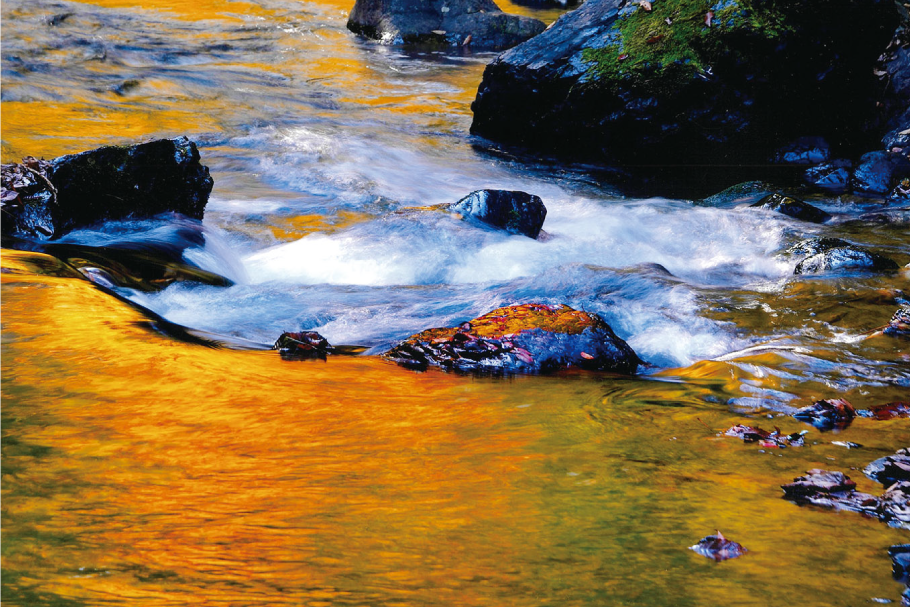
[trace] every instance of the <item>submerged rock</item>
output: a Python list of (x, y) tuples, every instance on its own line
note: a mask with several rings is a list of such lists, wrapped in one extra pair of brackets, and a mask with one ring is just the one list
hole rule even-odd
[[(834, 149), (853, 146), (862, 139), (877, 140), (879, 133), (866, 133), (866, 122), (875, 111), (879, 83), (871, 70), (899, 21), (893, 0), (859, 0), (851, 3), (829, 0), (808, 4), (801, 0), (762, 2), (725, 1), (713, 6), (700, 0), (666, 0), (646, 4), (621, 0), (590, 0), (561, 18), (545, 32), (501, 55), (487, 67), (474, 104), (471, 132), (490, 139), (518, 144), (524, 147), (640, 167), (660, 165), (721, 165), (763, 164), (784, 144), (806, 135), (825, 137)], [(725, 171), (714, 171), (716, 182), (727, 176)]]
[(872, 252), (866, 249), (837, 238), (813, 238), (801, 242), (791, 248), (789, 252), (794, 254), (807, 256), (795, 266), (794, 275), (819, 273), (829, 271), (854, 270), (878, 271), (899, 269), (899, 267), (893, 260)]
[(4, 168), (3, 235), (37, 239), (57, 238), (74, 229), (107, 220), (131, 217), (149, 217), (166, 212), (177, 212), (192, 218), (201, 219), (213, 185), (208, 169), (199, 162), (200, 158), (196, 145), (184, 136), (173, 140), (159, 140), (132, 146), (111, 146), (72, 155), (63, 156), (40, 165), (40, 170), (28, 170), (24, 177), (35, 182), (13, 187), (18, 195), (15, 200), (8, 192), (7, 183), (21, 184), (23, 179), (14, 176), (16, 170)]
[(455, 328), (430, 329), (401, 342), (383, 356), (408, 368), (425, 369), (430, 365), (450, 370), (494, 373), (500, 374), (549, 372), (568, 367), (632, 374), (641, 362), (633, 351), (599, 316), (577, 311), (564, 305), (525, 304), (500, 308)]
[(746, 553), (748, 550), (740, 544), (734, 541), (728, 539), (718, 530), (716, 534), (704, 537), (695, 545), (688, 548), (703, 556), (713, 559), (718, 562), (739, 557)]
[(748, 443), (759, 442), (761, 446), (773, 448), (784, 448), (789, 446), (798, 447), (804, 446), (804, 436), (808, 431), (797, 432), (787, 435), (782, 434), (778, 428), (771, 432), (767, 431), (757, 427), (746, 426), (741, 424), (737, 424), (726, 431), (725, 435), (739, 438)]
[(889, 195), (903, 179), (910, 177), (910, 161), (902, 154), (883, 151), (874, 151), (862, 156), (854, 172), (852, 182), (854, 191), (859, 193), (879, 195)]
[(864, 468), (863, 472), (867, 477), (888, 487), (898, 482), (905, 481), (910, 481), (910, 450), (904, 448), (891, 455), (880, 458), (872, 462)]
[(51, 212), (57, 205), (57, 191), (47, 176), (52, 169), (49, 162), (31, 157), (26, 157), (21, 164), (5, 164), (0, 167), (0, 210), (2, 214), (2, 234), (20, 236), (37, 239), (45, 239), (54, 235), (54, 221)]
[(822, 223), (832, 218), (831, 215), (826, 212), (800, 200), (777, 193), (770, 195), (751, 205), (751, 207), (772, 210), (794, 218), (815, 223)]
[(308, 332), (284, 332), (275, 343), (272, 349), (278, 350), (281, 357), (287, 359), (307, 359), (316, 358), (325, 360), (328, 354), (332, 352), (333, 348), (326, 339), (316, 332)]
[(858, 410), (857, 415), (864, 417), (873, 418), (880, 421), (898, 418), (910, 418), (910, 402), (893, 402), (887, 404), (870, 407), (868, 410)]
[(548, 211), (538, 196), (519, 191), (489, 190), (478, 190), (450, 206), (449, 210), (459, 213), (467, 218), (471, 218), (515, 234), (522, 234), (537, 239)]
[(444, 46), (470, 46), (474, 48), (497, 49), (509, 48), (542, 32), (546, 27), (544, 23), (536, 19), (503, 13), (492, 0), (357, 0), (350, 14), (347, 26), (352, 32), (380, 41), (384, 44), (428, 44)]
[(849, 425), (856, 416), (855, 410), (850, 403), (842, 399), (819, 400), (811, 405), (800, 409), (792, 415), (797, 419), (809, 423), (821, 430), (828, 430), (836, 428), (841, 429)]
[(831, 472), (819, 469), (811, 469), (803, 476), (797, 478), (791, 483), (782, 486), (786, 498), (800, 504), (810, 504), (822, 507), (859, 512), (876, 517), (879, 512), (879, 499), (869, 494), (855, 491), (856, 483), (840, 472)]

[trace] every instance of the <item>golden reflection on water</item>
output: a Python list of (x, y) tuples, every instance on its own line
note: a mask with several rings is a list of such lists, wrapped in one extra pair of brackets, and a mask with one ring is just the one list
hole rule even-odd
[[(908, 421), (855, 421), (848, 438), (867, 447), (851, 451), (829, 444), (833, 435), (809, 434), (819, 444), (771, 453), (716, 434), (743, 417), (705, 401), (723, 372), (692, 372), (703, 384), (614, 378), (582, 373), (500, 380), (407, 371), (373, 358), (338, 357), (325, 362), (284, 362), (273, 352), (239, 352), (182, 343), (152, 332), (145, 318), (42, 255), (3, 251), (3, 558), (5, 603), (27, 605), (72, 598), (75, 604), (369, 604), (534, 605), (542, 604), (754, 605), (810, 596), (812, 605), (851, 605), (898, 593), (884, 550), (905, 535), (859, 515), (800, 508), (781, 499), (778, 486), (811, 467), (843, 469), (867, 492), (881, 490), (854, 468), (890, 451), (907, 436)], [(685, 549), (717, 528), (751, 549), (748, 556), (718, 565)], [(791, 432), (805, 427), (790, 417), (754, 422)]]

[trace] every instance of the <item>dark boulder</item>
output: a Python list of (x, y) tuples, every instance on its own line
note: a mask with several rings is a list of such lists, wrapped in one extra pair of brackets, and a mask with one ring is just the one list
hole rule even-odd
[(863, 155), (857, 165), (853, 174), (852, 183), (854, 191), (858, 193), (878, 195), (888, 195), (899, 185), (903, 179), (910, 177), (910, 162), (904, 154), (882, 151), (875, 151)]
[(808, 470), (806, 475), (797, 478), (791, 483), (782, 486), (785, 498), (800, 504), (809, 504), (822, 507), (859, 512), (872, 516), (879, 516), (879, 499), (869, 494), (855, 491), (856, 483), (840, 472), (831, 472), (819, 469)]
[(3, 236), (13, 235), (36, 239), (46, 239), (54, 235), (54, 221), (51, 211), (57, 207), (57, 191), (48, 178), (52, 166), (46, 161), (28, 157), (20, 164), (5, 164), (0, 167), (0, 210), (2, 217), (0, 224)]
[(574, 310), (566, 305), (551, 306), (538, 304), (523, 304), (498, 309), (454, 328), (430, 329), (402, 341), (383, 356), (409, 368), (424, 369), (432, 365), (449, 370), (503, 374), (548, 372), (570, 367), (630, 374), (635, 372), (641, 361), (630, 347), (598, 316)]
[[(102, 221), (130, 217), (151, 217), (164, 212), (176, 212), (195, 219), (201, 219), (213, 185), (208, 169), (199, 163), (200, 157), (196, 145), (184, 136), (173, 140), (159, 140), (132, 146), (111, 146), (72, 155), (63, 156), (41, 165), (41, 170), (29, 169), (25, 177), (35, 183), (16, 188), (20, 202), (3, 200), (3, 236), (45, 239), (59, 237), (72, 230)], [(21, 182), (14, 169), (3, 168), (4, 198), (10, 197), (7, 175)]]
[(310, 331), (302, 332), (284, 332), (275, 343), (272, 349), (277, 350), (282, 358), (291, 360), (298, 359), (309, 359), (316, 358), (324, 360), (334, 350), (327, 340), (318, 333)]
[(820, 400), (809, 406), (799, 409), (792, 417), (810, 424), (822, 430), (838, 429), (847, 427), (856, 416), (855, 410), (850, 403), (842, 399), (831, 399), (827, 400)]
[(900, 202), (905, 202), (910, 201), (910, 178), (903, 178), (895, 187), (888, 197), (889, 201)]
[(547, 31), (499, 56), (487, 67), (473, 107), (472, 134), (536, 149), (652, 170), (655, 165), (684, 165), (691, 179), (708, 172), (716, 182), (724, 180), (730, 171), (692, 170), (693, 165), (764, 166), (780, 147), (802, 136), (825, 137), (832, 149), (850, 153), (881, 137), (865, 130), (880, 88), (872, 68), (899, 23), (894, 0), (825, 1), (810, 3), (798, 0), (755, 2), (728, 0), (712, 5), (699, 0), (668, 0), (641, 4), (624, 0), (591, 0), (557, 20)]
[(832, 218), (831, 215), (826, 212), (800, 200), (777, 193), (768, 196), (750, 206), (754, 208), (761, 208), (775, 211), (794, 218), (815, 223), (822, 223)]
[(752, 204), (774, 193), (777, 188), (772, 184), (761, 181), (750, 181), (731, 186), (718, 193), (712, 195), (696, 202), (697, 205), (721, 208), (729, 208), (745, 204)]
[(546, 27), (544, 23), (536, 19), (503, 13), (492, 0), (357, 0), (350, 14), (347, 26), (352, 32), (380, 41), (385, 44), (427, 44), (443, 46), (470, 46), (474, 48), (499, 49), (509, 48), (542, 32)]
[(739, 557), (746, 553), (748, 550), (738, 543), (728, 539), (719, 531), (715, 535), (707, 536), (703, 538), (695, 545), (688, 548), (703, 556), (713, 559), (718, 562)]
[(456, 212), (467, 218), (471, 218), (515, 234), (522, 234), (532, 238), (538, 238), (547, 213), (546, 207), (538, 196), (519, 191), (489, 190), (478, 190), (450, 206), (449, 210)]
[(852, 171), (852, 163), (848, 160), (839, 159), (806, 169), (804, 177), (807, 182), (821, 189), (834, 193), (846, 191), (850, 186), (850, 179)]
[(794, 270), (794, 274), (814, 274), (829, 271), (858, 270), (873, 271), (897, 270), (899, 266), (892, 260), (846, 241), (834, 238), (812, 238), (801, 242), (790, 248), (789, 253), (805, 256), (802, 260), (798, 262)]
[(866, 476), (888, 487), (897, 482), (904, 481), (910, 481), (910, 450), (905, 448), (898, 451), (894, 454), (877, 459), (865, 467), (863, 471)]

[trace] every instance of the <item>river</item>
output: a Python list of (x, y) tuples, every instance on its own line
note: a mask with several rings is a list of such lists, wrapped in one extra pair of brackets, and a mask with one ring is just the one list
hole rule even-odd
[[(841, 237), (872, 248), (905, 266), (910, 260), (907, 227), (845, 221), (877, 204), (849, 198), (816, 198), (813, 203), (838, 217), (824, 227), (733, 204), (622, 197), (603, 169), (520, 158), (469, 136), (471, 102), (491, 53), (407, 52), (358, 39), (344, 28), (351, 2), (130, 0), (60, 1), (3, 2), (2, 162), (186, 134), (195, 141), (216, 182), (202, 225), (171, 217), (109, 223), (67, 234), (62, 243), (93, 246), (173, 244), (183, 229), (202, 234), (201, 245), (186, 249), (186, 260), (234, 281), (230, 288), (178, 281), (163, 289), (98, 288), (67, 264), (42, 253), (2, 250), (2, 599), (10, 605), (592, 605), (702, 606), (783, 603), (850, 606), (899, 597), (902, 586), (891, 578), (887, 546), (907, 541), (906, 533), (854, 513), (802, 508), (782, 499), (779, 487), (810, 468), (841, 469), (869, 493), (882, 493), (861, 467), (910, 443), (910, 420), (857, 420), (841, 433), (821, 433), (788, 415), (820, 398), (844, 397), (859, 409), (907, 398), (910, 382), (908, 342), (869, 334), (886, 323), (910, 288), (909, 274), (797, 277), (786, 247), (813, 235)], [(462, 322), (505, 304), (563, 303), (601, 315), (650, 365), (635, 378), (569, 371), (550, 376), (493, 378), (405, 370), (374, 356), (337, 356), (324, 361), (282, 361), (275, 352), (240, 348), (271, 344), (282, 331), (307, 329), (374, 355), (421, 329)], [(521, 189), (541, 196), (549, 210), (542, 240), (482, 229), (423, 207), (453, 202), (479, 188)], [(772, 450), (721, 435), (736, 422), (808, 431), (806, 447)], [(741, 558), (716, 564), (686, 548), (718, 529), (750, 550)], [(163, 332), (161, 318), (227, 345), (202, 344)], [(561, 11), (534, 11), (501, 1), (503, 9), (553, 21)]]

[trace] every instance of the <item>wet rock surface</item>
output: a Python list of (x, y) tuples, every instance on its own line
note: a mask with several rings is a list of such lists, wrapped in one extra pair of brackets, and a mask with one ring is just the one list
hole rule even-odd
[(835, 238), (813, 238), (800, 242), (788, 251), (796, 255), (804, 256), (794, 269), (794, 275), (824, 273), (825, 272), (858, 270), (867, 271), (880, 271), (897, 270), (899, 267), (893, 260), (843, 240)]
[(777, 150), (773, 157), (773, 161), (777, 163), (809, 166), (824, 163), (828, 161), (830, 157), (830, 146), (826, 140), (821, 137), (801, 137)]
[(910, 402), (894, 402), (881, 405), (873, 406), (866, 410), (858, 410), (856, 415), (871, 418), (882, 421), (898, 418), (906, 418), (910, 417)]
[(798, 199), (783, 195), (778, 193), (774, 193), (751, 205), (752, 208), (758, 208), (772, 210), (800, 220), (816, 223), (822, 223), (832, 218), (831, 215), (826, 212)]
[[(631, 166), (687, 163), (698, 164), (766, 163), (778, 149), (803, 136), (824, 137), (835, 152), (868, 139), (868, 150), (879, 135), (867, 135), (861, 118), (876, 113), (874, 93), (881, 86), (871, 70), (897, 25), (897, 11), (892, 1), (824, 2), (810, 6), (796, 1), (744, 5), (734, 0), (712, 10), (703, 3), (679, 0), (641, 4), (622, 0), (590, 0), (538, 36), (506, 52), (487, 67), (475, 101), (472, 133), (495, 140)], [(804, 150), (806, 159), (825, 156)]]
[(906, 582), (910, 581), (910, 544), (893, 545), (887, 550), (892, 561), (892, 571), (895, 579)]
[(906, 449), (902, 449), (894, 454), (877, 459), (865, 467), (863, 471), (866, 476), (888, 487), (898, 482), (903, 482), (910, 481), (910, 450)]
[(459, 213), (466, 218), (474, 219), (494, 227), (516, 234), (521, 234), (536, 239), (540, 233), (547, 213), (546, 207), (538, 196), (519, 191), (491, 190), (478, 190), (450, 206), (449, 210)]
[(421, 370), (433, 365), (449, 370), (501, 374), (549, 372), (568, 367), (632, 374), (641, 362), (633, 350), (598, 316), (574, 310), (564, 305), (523, 304), (498, 309), (455, 328), (431, 329), (415, 335), (393, 347), (384, 357), (407, 367)]
[(809, 504), (829, 508), (859, 512), (872, 516), (877, 515), (879, 510), (879, 500), (875, 496), (855, 491), (856, 483), (840, 472), (831, 472), (819, 469), (811, 469), (803, 476), (796, 478), (792, 483), (781, 485), (786, 498), (800, 504)]
[(852, 183), (855, 192), (867, 194), (888, 195), (900, 184), (903, 179), (910, 178), (910, 162), (904, 154), (882, 151), (875, 151), (862, 155), (853, 174)]
[(498, 50), (511, 47), (544, 31), (546, 25), (539, 20), (503, 13), (492, 0), (357, 0), (350, 14), (347, 26), (352, 32), (380, 41), (385, 44), (418, 44), (448, 47), (469, 46), (473, 48)]
[[(41, 165), (45, 177), (41, 180), (32, 169), (26, 177), (35, 182), (24, 186), (18, 198), (26, 204), (3, 201), (3, 235), (24, 238), (57, 238), (74, 229), (107, 220), (131, 217), (151, 217), (164, 212), (176, 212), (195, 219), (201, 219), (213, 185), (208, 169), (199, 162), (200, 158), (196, 145), (183, 136), (173, 140), (159, 140), (137, 145), (120, 147), (111, 146), (57, 158)], [(4, 169), (4, 175), (11, 174), (12, 169)]]
[(888, 324), (883, 330), (884, 335), (906, 337), (910, 336), (910, 307), (902, 306), (893, 315)]
[(696, 544), (688, 548), (705, 557), (713, 559), (718, 562), (739, 557), (746, 553), (748, 550), (740, 544), (734, 541), (728, 539), (719, 531), (714, 535), (710, 535), (703, 538)]
[(5, 164), (0, 167), (0, 212), (2, 212), (2, 235), (12, 234), (37, 239), (45, 239), (54, 235), (54, 220), (51, 212), (57, 205), (57, 191), (47, 176), (52, 169), (49, 162), (28, 157), (20, 164)]
[(738, 424), (725, 431), (724, 435), (739, 438), (747, 443), (759, 443), (762, 447), (775, 448), (798, 447), (804, 446), (804, 435), (808, 432), (804, 431), (788, 434), (784, 434), (778, 429), (771, 431), (767, 431), (757, 427), (747, 426)]
[(891, 526), (906, 529), (910, 529), (910, 481), (900, 481), (890, 486), (881, 497), (880, 518)]
[(282, 358), (291, 360), (298, 359), (311, 359), (316, 358), (325, 360), (329, 354), (334, 350), (327, 340), (318, 333), (305, 331), (303, 332), (284, 332), (275, 343), (272, 349), (277, 350)]
[(849, 425), (856, 416), (856, 411), (850, 403), (842, 399), (819, 400), (809, 406), (799, 409), (792, 417), (810, 424), (821, 430), (842, 429)]
[(835, 193), (846, 191), (850, 186), (850, 180), (852, 172), (852, 164), (849, 160), (839, 159), (812, 167), (806, 170), (804, 177), (807, 182), (819, 188)]

